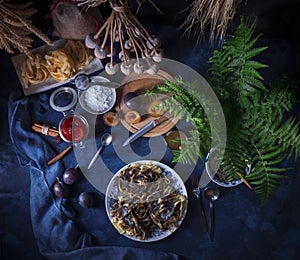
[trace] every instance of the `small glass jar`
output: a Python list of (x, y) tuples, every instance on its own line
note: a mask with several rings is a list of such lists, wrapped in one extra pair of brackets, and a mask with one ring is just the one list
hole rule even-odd
[(59, 124), (59, 133), (61, 137), (64, 141), (74, 143), (78, 143), (80, 142), (88, 135), (89, 127), (87, 120), (82, 116), (81, 115), (69, 114), (62, 119)]
[(82, 143), (83, 139), (87, 137), (89, 130), (89, 125), (86, 119), (81, 115), (74, 114), (74, 110), (72, 109), (76, 106), (78, 99), (78, 95), (75, 89), (68, 87), (60, 87), (51, 94), (49, 102), (51, 107), (56, 111), (63, 113), (63, 117), (59, 123), (58, 130), (61, 138), (66, 142), (76, 144), (80, 144), (83, 148)]
[(51, 94), (49, 102), (52, 109), (56, 111), (65, 113), (66, 112), (72, 109), (76, 106), (78, 100), (78, 96), (76, 90), (70, 87), (61, 87), (57, 89)]

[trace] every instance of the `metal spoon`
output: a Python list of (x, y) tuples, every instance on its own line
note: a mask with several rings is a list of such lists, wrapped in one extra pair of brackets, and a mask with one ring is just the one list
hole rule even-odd
[(205, 198), (209, 201), (210, 209), (210, 220), (209, 224), (210, 232), (210, 240), (213, 241), (214, 239), (214, 201), (217, 200), (220, 194), (219, 189), (216, 187), (209, 186), (204, 190), (204, 194)]
[(102, 136), (101, 141), (102, 143), (100, 147), (93, 157), (91, 161), (88, 166), (88, 170), (89, 169), (92, 167), (101, 151), (103, 147), (109, 145), (112, 141), (112, 135), (108, 133), (106, 133)]

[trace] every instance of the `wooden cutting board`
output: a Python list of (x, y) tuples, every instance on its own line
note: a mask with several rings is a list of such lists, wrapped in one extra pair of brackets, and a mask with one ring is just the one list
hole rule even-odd
[[(115, 109), (119, 113), (121, 120), (122, 125), (128, 130), (133, 133), (140, 129), (153, 119), (157, 119), (157, 117), (150, 116), (147, 112), (149, 106), (151, 102), (148, 97), (143, 98), (143, 103), (137, 111), (141, 114), (142, 120), (138, 123), (134, 124), (130, 124), (126, 122), (122, 115), (124, 115), (129, 109), (124, 103), (124, 96), (129, 92), (142, 92), (146, 89), (151, 89), (159, 84), (163, 84), (163, 80), (167, 80), (174, 81), (173, 77), (163, 71), (159, 71), (156, 75), (142, 74), (131, 74), (123, 80), (121, 87), (117, 89), (117, 99)], [(178, 121), (178, 118), (166, 115), (169, 119), (165, 121), (148, 132), (142, 136), (146, 137), (151, 137), (163, 135), (172, 129)]]

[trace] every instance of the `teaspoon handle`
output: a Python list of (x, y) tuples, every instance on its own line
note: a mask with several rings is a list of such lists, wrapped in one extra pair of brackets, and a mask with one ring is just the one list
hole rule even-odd
[(210, 202), (210, 224), (209, 222), (210, 230), (210, 240), (213, 241), (214, 239), (214, 207), (213, 202)]
[(204, 209), (202, 199), (201, 194), (200, 192), (199, 201), (200, 207), (201, 217), (200, 219), (203, 232), (207, 232), (208, 231), (208, 227), (207, 223)]
[(92, 167), (101, 151), (103, 147), (103, 145), (100, 146), (100, 147), (93, 157), (89, 165), (88, 164), (88, 169), (90, 169)]

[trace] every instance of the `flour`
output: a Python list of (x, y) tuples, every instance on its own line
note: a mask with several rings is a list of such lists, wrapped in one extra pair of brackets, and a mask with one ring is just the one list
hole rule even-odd
[(97, 112), (102, 112), (109, 108), (112, 104), (111, 103), (113, 99), (113, 90), (109, 88), (101, 86), (102, 85), (93, 85), (86, 90), (85, 95), (85, 99), (84, 99), (88, 107), (93, 110)]

